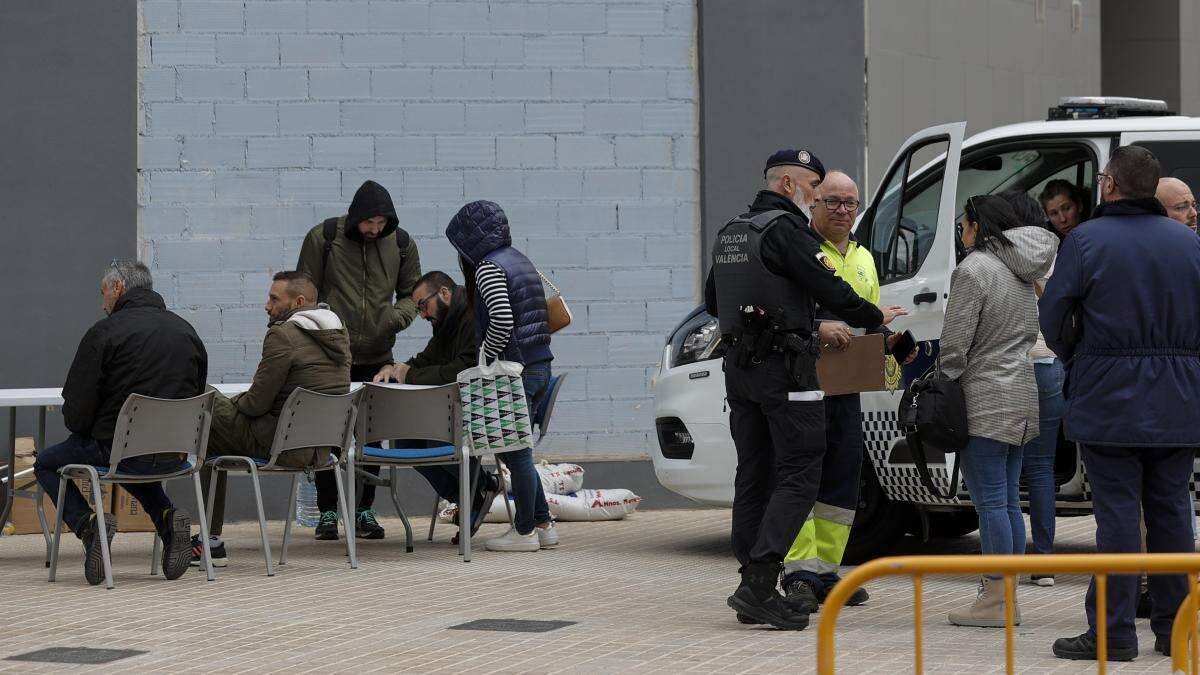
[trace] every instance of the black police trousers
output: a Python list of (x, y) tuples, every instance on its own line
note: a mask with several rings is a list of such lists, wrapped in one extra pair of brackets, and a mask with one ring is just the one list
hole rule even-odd
[[(1097, 550), (1102, 553), (1139, 553), (1142, 543), (1139, 516), (1145, 520), (1147, 553), (1195, 552), (1191, 523), (1194, 517), (1190, 487), (1195, 449), (1188, 447), (1125, 447), (1089, 445), (1081, 445), (1083, 461), (1093, 497)], [(1111, 575), (1107, 585), (1107, 637), (1109, 646), (1136, 647), (1135, 612), (1138, 599), (1138, 575)], [(1189, 590), (1185, 575), (1148, 575), (1148, 585), (1153, 604), (1150, 626), (1156, 637), (1169, 641), (1175, 615)], [(1095, 636), (1097, 616), (1094, 578), (1084, 599), (1090, 635)]]
[(824, 404), (813, 391), (801, 391), (789, 373), (783, 355), (775, 352), (761, 363), (743, 369), (727, 358), (725, 372), (731, 431), (737, 453), (737, 462), (731, 536), (734, 553), (743, 568), (752, 562), (782, 562), (813, 507), (818, 493), (826, 444)]

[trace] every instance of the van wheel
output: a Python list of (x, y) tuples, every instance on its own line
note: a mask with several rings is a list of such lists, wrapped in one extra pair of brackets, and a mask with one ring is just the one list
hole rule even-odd
[[(959, 511), (951, 512), (936, 512), (927, 514), (931, 539), (947, 539), (963, 537), (978, 529), (978, 517), (973, 507)], [(917, 530), (911, 533), (917, 536), (921, 536), (920, 528), (918, 520)]]
[(856, 565), (890, 553), (907, 531), (915, 517), (913, 505), (891, 500), (885, 495), (875, 473), (874, 466), (864, 454), (864, 462), (860, 477), (860, 490), (858, 507), (843, 560), (844, 564)]

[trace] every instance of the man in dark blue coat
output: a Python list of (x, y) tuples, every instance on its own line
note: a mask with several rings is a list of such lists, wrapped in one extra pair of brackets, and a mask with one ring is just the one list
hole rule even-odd
[[(1193, 552), (1192, 503), (1189, 488), (1195, 450), (1200, 444), (1200, 427), (1194, 422), (1200, 387), (1200, 239), (1184, 225), (1167, 217), (1154, 195), (1161, 170), (1157, 159), (1143, 147), (1118, 147), (1098, 181), (1103, 202), (1093, 218), (1069, 233), (1060, 248), (1054, 270), (1039, 304), (1040, 324), (1049, 346), (1067, 365), (1065, 435), (1080, 445), (1093, 499), (1098, 551), (1136, 553), (1141, 549), (1139, 513), (1145, 514), (1148, 552)], [(1107, 606), (1107, 655), (1109, 660), (1132, 660), (1138, 653), (1134, 621), (1138, 582), (1135, 576), (1109, 577)], [(1169, 655), (1172, 621), (1188, 590), (1184, 576), (1150, 575), (1148, 584), (1155, 610), (1150, 618), (1157, 651)], [(1052, 647), (1056, 657), (1072, 659), (1096, 659), (1095, 581), (1085, 597), (1089, 631), (1077, 637), (1058, 639)]]

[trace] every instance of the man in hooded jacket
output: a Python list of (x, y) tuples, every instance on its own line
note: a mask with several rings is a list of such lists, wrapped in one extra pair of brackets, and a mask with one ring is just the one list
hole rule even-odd
[[(416, 306), (411, 296), (422, 273), (417, 246), (407, 232), (398, 227), (398, 219), (389, 193), (382, 185), (368, 180), (357, 190), (346, 215), (328, 219), (312, 228), (304, 240), (296, 270), (309, 274), (316, 285), (319, 299), (341, 318), (349, 333), (352, 362), (351, 381), (370, 381), (381, 368), (394, 362), (392, 352), (396, 334), (410, 325), (416, 316)], [(321, 514), (315, 537), (320, 540), (338, 539), (336, 485), (330, 472), (319, 472), (316, 481), (318, 508)], [(359, 491), (355, 522), (356, 536), (377, 540), (385, 535), (373, 509), (375, 486), (366, 482)], [(378, 475), (379, 467), (366, 467), (367, 471)]]
[[(1106, 553), (1138, 553), (1142, 547), (1138, 513), (1144, 514), (1148, 552), (1193, 552), (1193, 510), (1189, 487), (1196, 448), (1200, 446), (1200, 428), (1195, 423), (1195, 403), (1200, 395), (1200, 241), (1190, 229), (1171, 219), (1154, 195), (1162, 168), (1151, 152), (1136, 145), (1116, 148), (1104, 172), (1097, 175), (1103, 202), (1093, 218), (1070, 232), (1061, 244), (1054, 270), (1038, 303), (1040, 325), (1048, 345), (1066, 365), (1064, 434), (1080, 446), (1092, 493), (1098, 551)], [(1129, 661), (1138, 655), (1135, 615), (1137, 576), (1110, 576), (1107, 587), (1107, 659)], [(1148, 584), (1153, 603), (1150, 626), (1156, 637), (1155, 650), (1169, 655), (1173, 619), (1189, 588), (1184, 575), (1150, 575)], [(1056, 657), (1071, 659), (1096, 659), (1097, 651), (1094, 581), (1084, 600), (1089, 629), (1078, 637), (1058, 639), (1052, 647)]]

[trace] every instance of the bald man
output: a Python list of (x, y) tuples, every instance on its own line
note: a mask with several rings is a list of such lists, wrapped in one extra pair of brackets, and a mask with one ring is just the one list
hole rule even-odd
[(1159, 180), (1155, 196), (1166, 210), (1169, 217), (1188, 226), (1193, 232), (1197, 231), (1197, 203), (1190, 188), (1182, 180), (1171, 177), (1164, 177)]

